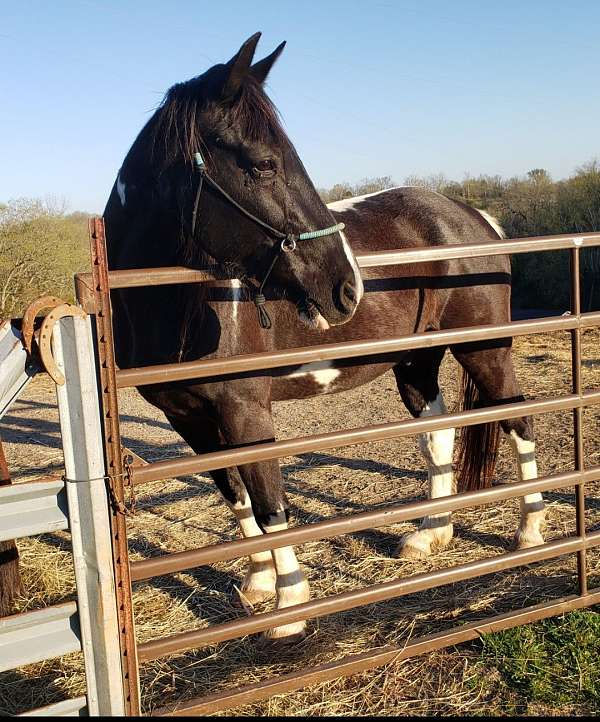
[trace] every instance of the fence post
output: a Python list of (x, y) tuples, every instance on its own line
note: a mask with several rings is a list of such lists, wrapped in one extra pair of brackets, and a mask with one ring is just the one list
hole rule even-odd
[(59, 413), (65, 464), (66, 484), (78, 601), (78, 608), (85, 665), (89, 715), (124, 716), (124, 699), (110, 528), (106, 487), (102, 429), (97, 376), (90, 318), (67, 317), (60, 320), (55, 327), (53, 337), (53, 353), (58, 366), (65, 375), (66, 383), (57, 387)]

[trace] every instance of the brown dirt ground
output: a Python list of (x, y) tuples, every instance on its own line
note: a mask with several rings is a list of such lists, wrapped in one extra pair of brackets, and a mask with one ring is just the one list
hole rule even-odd
[[(274, 653), (251, 636), (141, 665), (141, 682), (145, 710), (325, 662), (448, 627), (457, 621), (476, 619), (575, 592), (575, 559), (566, 557), (313, 620), (308, 638), (295, 648)], [(481, 673), (477, 644), (467, 644), (388, 665), (384, 668), (277, 697), (235, 710), (242, 715), (298, 715), (503, 714), (513, 701), (499, 694), (496, 678)], [(518, 500), (497, 505), (455, 513), (455, 537), (449, 547), (426, 561), (399, 560), (393, 557), (401, 535), (415, 527), (416, 521), (306, 544), (297, 551), (316, 598), (505, 552), (518, 523)], [(422, 499), (426, 491), (426, 475), (415, 439), (407, 438), (282, 459), (282, 467), (295, 523), (307, 523), (408, 500)], [(161, 553), (195, 548), (237, 537), (235, 521), (206, 475), (150, 483), (137, 497), (137, 513), (130, 523), (130, 557), (140, 559)], [(234, 560), (136, 584), (133, 597), (139, 642), (232, 619), (245, 613), (232, 605), (232, 589), (244, 575), (245, 560)], [(372, 383), (344, 394), (276, 404), (275, 417), (279, 438), (389, 421), (408, 416), (396, 392), (393, 375), (389, 372)], [(8, 459), (16, 483), (63, 468), (54, 392), (47, 377), (37, 378), (1, 423)], [(0, 711), (9, 714), (85, 693), (81, 654), (74, 654), (0, 675)], [(74, 582), (67, 533), (56, 533), (19, 541), (26, 593), (19, 601), (20, 612), (73, 598)], [(570, 392), (570, 347), (567, 333), (515, 339), (517, 373), (527, 397), (545, 397)], [(121, 393), (123, 443), (147, 459), (155, 460), (190, 451), (159, 414), (133, 390)], [(572, 414), (558, 413), (536, 418), (540, 474), (572, 469)], [(574, 533), (574, 490), (570, 488), (544, 495), (548, 505), (547, 540)], [(594, 330), (584, 333), (584, 382), (587, 389), (600, 386), (600, 334)], [(600, 464), (599, 417), (595, 409), (586, 410), (586, 464)], [(456, 403), (457, 365), (448, 357), (443, 364), (442, 383), (449, 409)], [(515, 480), (516, 472), (507, 444), (503, 440), (497, 472), (499, 483)], [(600, 526), (600, 483), (588, 488), (588, 523), (593, 529)], [(593, 585), (600, 579), (600, 555), (591, 551), (588, 562)], [(558, 713), (532, 704), (525, 714)]]

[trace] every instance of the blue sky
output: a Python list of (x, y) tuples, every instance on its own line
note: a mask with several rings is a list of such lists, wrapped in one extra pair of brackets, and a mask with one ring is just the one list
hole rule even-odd
[(600, 55), (598, 48), (600, 1), (510, 0), (497, 1), (377, 0), (274, 0), (153, 0), (26, 2), (0, 0), (0, 201), (20, 196), (65, 198), (70, 210), (101, 212), (123, 158), (137, 133), (170, 85), (200, 73), (214, 63), (226, 61), (252, 32), (263, 31), (256, 57), (266, 55), (284, 38), (289, 43), (269, 79), (268, 90), (281, 112), (289, 134), (317, 187), (345, 180), (353, 182), (368, 176), (390, 175), (400, 183), (408, 174), (444, 173), (459, 180), (468, 173), (521, 174), (534, 167), (546, 167), (556, 179), (569, 175), (577, 165), (600, 155)]

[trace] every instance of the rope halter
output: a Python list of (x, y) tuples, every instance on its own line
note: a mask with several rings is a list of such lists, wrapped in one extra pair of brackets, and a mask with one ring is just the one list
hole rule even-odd
[(194, 157), (196, 168), (199, 173), (199, 180), (192, 215), (192, 238), (195, 234), (198, 208), (203, 182), (207, 182), (244, 215), (271, 234), (280, 240), (275, 253), (267, 271), (254, 295), (253, 300), (257, 310), (260, 326), (264, 329), (270, 329), (272, 325), (269, 315), (265, 307), (266, 301), (263, 290), (277, 262), (283, 253), (290, 253), (296, 251), (298, 241), (310, 240), (331, 235), (344, 229), (346, 224), (341, 223), (319, 230), (304, 232), (297, 235), (290, 233), (283, 233), (256, 216), (242, 206), (217, 183), (206, 171), (206, 165), (200, 152), (195, 152)]

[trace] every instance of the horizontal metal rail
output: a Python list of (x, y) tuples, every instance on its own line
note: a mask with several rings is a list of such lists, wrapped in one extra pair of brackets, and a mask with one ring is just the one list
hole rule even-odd
[(261, 614), (216, 625), (206, 628), (178, 634), (138, 645), (139, 661), (150, 661), (166, 655), (181, 652), (263, 631), (269, 628), (336, 613), (437, 587), (523, 566), (532, 563), (550, 559), (600, 545), (600, 530), (583, 537), (577, 536), (560, 539), (538, 546), (506, 553), (495, 557), (479, 560), (445, 569), (421, 573), (405, 578), (346, 592)]
[(61, 717), (66, 716), (88, 716), (87, 701), (85, 696), (62, 701), (49, 705), (22, 713), (16, 716), (57, 716)]
[(581, 395), (572, 394), (559, 397), (512, 403), (455, 413), (416, 419), (410, 419), (358, 428), (272, 442), (260, 443), (237, 449), (230, 449), (198, 455), (190, 455), (148, 464), (131, 470), (132, 484), (137, 484), (228, 467), (317, 451), (400, 437), (454, 427), (461, 427), (520, 417), (535, 413), (546, 413), (572, 409), (600, 403), (600, 391), (589, 391)]
[(12, 540), (37, 534), (53, 532), (69, 528), (69, 522), (64, 481), (59, 479), (48, 481), (36, 481), (8, 486), (0, 488), (0, 541)]
[(204, 360), (164, 364), (117, 370), (117, 387), (122, 388), (211, 377), (216, 377), (280, 367), (303, 365), (311, 363), (394, 353), (405, 351), (479, 341), (485, 341), (525, 335), (545, 333), (600, 325), (600, 311), (581, 314), (581, 322), (575, 316), (563, 316), (521, 321), (495, 325), (483, 325), (412, 334), (400, 337), (335, 343), (273, 352), (265, 352)]
[(489, 617), (439, 632), (411, 639), (405, 645), (397, 644), (354, 655), (349, 655), (338, 661), (300, 669), (288, 674), (267, 679), (254, 684), (242, 686), (219, 693), (190, 699), (171, 706), (155, 709), (151, 716), (201, 716), (255, 702), (279, 694), (289, 693), (307, 686), (371, 670), (387, 664), (479, 638), (484, 634), (492, 633), (562, 614), (574, 610), (600, 603), (600, 589), (594, 589), (585, 597), (573, 595), (527, 607), (523, 609)]
[[(454, 244), (425, 248), (412, 248), (355, 255), (360, 268), (408, 264), (465, 258), (515, 254), (543, 251), (553, 251), (575, 248), (593, 247), (600, 244), (600, 233), (586, 233), (536, 237), (528, 237), (520, 239)], [(200, 270), (177, 266), (109, 271), (110, 289), (205, 282), (214, 280), (215, 276), (208, 270)], [(88, 273), (76, 274), (76, 284), (93, 289), (92, 274)]]
[(74, 601), (0, 619), (0, 671), (14, 669), (20, 666), (53, 658), (81, 650), (81, 645), (77, 607)]
[(491, 488), (411, 503), (396, 504), (380, 509), (330, 519), (269, 534), (226, 542), (182, 552), (176, 552), (131, 563), (131, 581), (139, 581), (162, 575), (175, 573), (196, 567), (233, 559), (286, 546), (293, 546), (332, 537), (404, 522), (429, 515), (445, 513), (476, 506), (481, 506), (537, 492), (545, 492), (574, 485), (581, 481), (590, 482), (600, 480), (600, 465), (589, 468), (582, 472), (570, 471), (530, 480), (496, 486)]
[(532, 252), (552, 251), (577, 248), (594, 247), (600, 244), (600, 233), (583, 233), (581, 234), (563, 234), (547, 236), (526, 237), (522, 238), (459, 244), (455, 244), (417, 249), (412, 248), (392, 251), (380, 251), (356, 256), (358, 264), (361, 268), (450, 260), (462, 258), (483, 257), (502, 255), (513, 255)]

